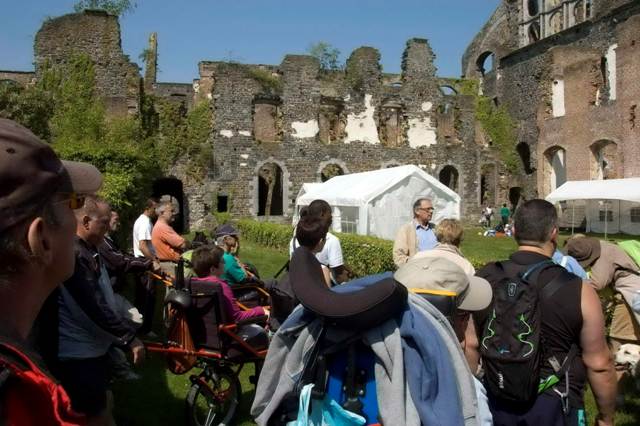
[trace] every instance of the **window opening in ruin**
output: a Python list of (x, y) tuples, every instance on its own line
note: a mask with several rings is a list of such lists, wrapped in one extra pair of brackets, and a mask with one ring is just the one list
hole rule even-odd
[(527, 10), (530, 17), (533, 17), (539, 14), (539, 0), (528, 0), (527, 3)]
[(547, 35), (551, 35), (560, 32), (564, 29), (564, 13), (561, 7), (558, 11), (552, 14), (549, 20), (549, 25), (547, 31), (546, 30)]
[(630, 210), (630, 222), (633, 223), (640, 223), (640, 207), (632, 207)]
[(514, 211), (518, 206), (522, 198), (522, 188), (520, 187), (511, 187), (509, 190), (509, 200), (512, 207), (512, 211)]
[(487, 204), (493, 204), (495, 201), (495, 197), (496, 189), (495, 185), (496, 181), (495, 170), (495, 166), (491, 164), (487, 164), (481, 167), (480, 186), (480, 202), (482, 205)]
[(618, 159), (618, 148), (615, 142), (608, 140), (602, 140), (593, 144), (591, 148), (592, 155), (591, 178), (597, 180), (615, 179), (619, 177), (617, 169)]
[(254, 139), (259, 142), (277, 142), (281, 140), (281, 120), (280, 101), (277, 99), (265, 99), (259, 98), (254, 100), (253, 105), (253, 129)]
[(599, 92), (599, 98), (596, 105), (600, 105), (601, 101), (606, 101), (606, 99), (609, 89), (608, 63), (607, 57), (601, 57), (600, 63), (601, 85), (602, 88)]
[(529, 37), (529, 43), (534, 43), (540, 40), (540, 26), (538, 22), (534, 22), (529, 25), (528, 33)]
[(528, 144), (524, 142), (520, 142), (516, 147), (518, 153), (522, 163), (524, 171), (528, 175), (532, 174), (534, 170), (532, 169), (531, 164), (531, 159), (530, 148)]
[(401, 143), (401, 105), (383, 105), (380, 111), (378, 123), (378, 132), (380, 140), (385, 146), (392, 147), (398, 147)]
[(176, 232), (181, 233), (185, 232), (185, 224), (184, 201), (183, 184), (179, 179), (173, 178), (161, 178), (154, 181), (152, 185), (152, 197), (161, 200), (169, 200), (176, 205), (178, 212), (172, 225)]
[(228, 210), (228, 196), (226, 195), (217, 195), (216, 206), (216, 211), (219, 212), (227, 212)]
[(577, 1), (574, 7), (574, 22), (577, 24), (581, 23), (585, 21), (585, 6), (584, 2), (582, 0), (578, 1)]
[(320, 110), (318, 116), (318, 124), (319, 128), (318, 137), (321, 143), (331, 144), (344, 138), (344, 130), (346, 125), (345, 118), (343, 113), (344, 109), (344, 103), (340, 100), (332, 98), (327, 98), (323, 97), (321, 100)]
[(332, 163), (327, 165), (321, 170), (320, 177), (322, 183), (336, 176), (344, 175), (344, 171), (338, 164)]
[(545, 169), (545, 176), (547, 183), (549, 193), (558, 188), (567, 181), (566, 162), (566, 152), (563, 148), (557, 147), (552, 147), (546, 151), (545, 155), (547, 163), (547, 167)]
[(457, 170), (454, 166), (447, 165), (440, 171), (439, 176), (439, 181), (444, 184), (451, 189), (456, 192), (458, 191), (458, 183), (459, 175)]
[(484, 53), (478, 57), (476, 64), (479, 72), (483, 75), (490, 72), (494, 70), (495, 57), (494, 53), (489, 51)]
[(283, 193), (282, 170), (276, 163), (266, 163), (258, 170), (258, 207), (257, 216), (277, 216), (283, 214)]
[(453, 87), (446, 85), (444, 85), (439, 87), (441, 92), (444, 96), (454, 96), (458, 94), (458, 93)]
[(592, 0), (585, 0), (585, 15), (587, 19), (588, 19), (592, 17)]

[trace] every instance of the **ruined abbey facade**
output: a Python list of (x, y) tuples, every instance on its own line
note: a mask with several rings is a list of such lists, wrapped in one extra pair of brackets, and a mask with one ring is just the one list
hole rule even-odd
[(121, 50), (118, 18), (94, 11), (68, 15), (47, 21), (35, 37), (36, 72), (0, 72), (0, 80), (7, 79), (26, 85), (38, 77), (38, 69), (44, 62), (61, 63), (77, 50), (87, 53), (95, 61), (98, 87), (111, 114), (138, 114), (142, 94), (150, 94), (184, 104), (186, 108), (207, 101), (213, 111), (210, 140), (214, 151), (210, 169), (199, 181), (188, 179), (179, 163), (156, 185), (156, 193), (174, 195), (183, 208), (186, 227), (197, 228), (211, 211), (229, 211), (235, 215), (288, 221), (293, 213), (295, 199), (304, 182), (320, 182), (335, 175), (415, 163), (461, 195), (463, 214), (473, 220), (482, 204), (518, 203), (520, 199), (546, 195), (565, 180), (638, 176), (640, 167), (636, 107), (640, 97), (640, 57), (636, 43), (640, 29), (640, 3), (628, 0), (503, 0), (489, 21), (471, 43), (463, 58), (463, 78), (479, 80), (479, 93), (506, 107), (516, 127), (513, 148), (521, 160), (519, 170), (507, 169), (476, 117), (476, 94), (462, 93), (463, 80), (436, 76), (433, 53), (426, 39), (410, 39), (405, 46), (400, 75), (382, 73), (377, 49), (363, 46), (352, 52), (343, 71), (323, 70), (315, 57), (287, 54), (279, 65), (256, 65), (203, 61), (199, 63), (199, 78), (190, 83), (156, 82), (157, 38), (151, 35), (144, 78)]

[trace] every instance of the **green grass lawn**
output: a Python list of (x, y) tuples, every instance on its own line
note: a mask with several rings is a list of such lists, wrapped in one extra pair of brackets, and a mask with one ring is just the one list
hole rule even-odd
[[(139, 371), (143, 377), (140, 381), (116, 384), (114, 388), (116, 419), (119, 425), (185, 425), (185, 398), (190, 386), (188, 375), (176, 376), (165, 369), (164, 359), (160, 356), (151, 354)], [(512, 238), (489, 238), (478, 235), (479, 228), (467, 229), (462, 247), (464, 255), (486, 262), (494, 260), (506, 259), (517, 247)], [(263, 277), (271, 277), (288, 259), (287, 253), (254, 245), (243, 241), (240, 258), (255, 265)], [(253, 425), (249, 412), (255, 387), (247, 380), (253, 373), (253, 366), (246, 366), (240, 376), (243, 393), (241, 399), (241, 405), (235, 419), (238, 425)], [(626, 390), (635, 396), (628, 398), (624, 406), (619, 409), (616, 418), (616, 425), (632, 426), (640, 424), (640, 396), (631, 386)], [(589, 391), (586, 396), (587, 417), (592, 421), (595, 411), (595, 403)], [(607, 238), (616, 240), (629, 238), (624, 236), (609, 236)], [(158, 333), (162, 333), (161, 328), (155, 328)], [(565, 239), (568, 235), (563, 235), (561, 239)]]

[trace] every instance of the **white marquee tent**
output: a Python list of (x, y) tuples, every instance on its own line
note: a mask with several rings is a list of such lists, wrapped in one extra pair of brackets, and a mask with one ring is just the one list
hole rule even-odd
[(305, 183), (297, 196), (294, 223), (299, 219), (298, 214), (301, 207), (308, 205), (315, 199), (323, 199), (333, 207), (333, 230), (337, 232), (349, 232), (389, 239), (393, 239), (399, 227), (412, 219), (412, 204), (417, 198), (424, 197), (433, 199), (435, 210), (433, 220), (436, 223), (445, 218), (460, 219), (460, 196), (452, 190), (414, 164), (359, 173), (337, 176), (322, 183)]
[(547, 196), (546, 200), (555, 204), (562, 202), (571, 201), (564, 209), (564, 213), (570, 217), (576, 204), (580, 210), (585, 209), (583, 214), (586, 219), (586, 232), (615, 233), (621, 232), (627, 234), (640, 235), (640, 178), (622, 179), (579, 181), (568, 181)]

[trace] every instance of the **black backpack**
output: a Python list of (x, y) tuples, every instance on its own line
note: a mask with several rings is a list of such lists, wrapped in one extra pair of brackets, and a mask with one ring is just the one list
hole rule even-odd
[[(543, 349), (541, 331), (542, 322), (540, 301), (551, 297), (572, 276), (564, 271), (548, 283), (538, 283), (540, 272), (554, 264), (550, 259), (533, 265), (523, 272), (514, 275), (505, 273), (504, 277), (491, 283), (493, 290), (493, 301), (480, 338), (480, 351), (485, 372), (485, 383), (490, 394), (503, 401), (521, 403), (534, 400), (537, 395), (548, 388), (548, 380), (542, 384), (540, 378), (541, 363), (547, 360)], [(571, 360), (568, 355), (562, 364), (562, 371), (553, 364), (554, 369), (561, 379), (566, 374)], [(504, 270), (504, 265), (497, 261), (496, 266)]]

